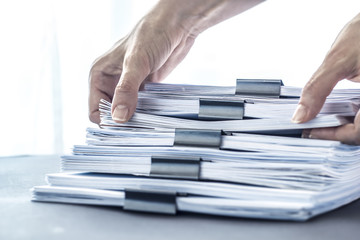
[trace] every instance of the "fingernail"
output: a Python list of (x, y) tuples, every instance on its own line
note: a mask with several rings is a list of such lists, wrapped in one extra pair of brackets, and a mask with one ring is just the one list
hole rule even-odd
[(293, 115), (292, 120), (293, 123), (299, 123), (303, 122), (306, 116), (308, 111), (306, 107), (300, 104), (299, 104), (296, 109)]
[(119, 122), (125, 122), (127, 121), (128, 109), (126, 106), (122, 105), (118, 105), (115, 109), (112, 115), (113, 120)]

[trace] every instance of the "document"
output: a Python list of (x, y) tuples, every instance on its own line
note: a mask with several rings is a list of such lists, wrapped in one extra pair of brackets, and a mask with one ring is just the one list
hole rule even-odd
[[(232, 96), (236, 95), (237, 86), (217, 86), (203, 85), (181, 84), (150, 83), (145, 85), (145, 92), (149, 92), (156, 93), (160, 95), (173, 95), (186, 96), (190, 95), (197, 96), (219, 96), (223, 97)], [(333, 99), (347, 99), (355, 97), (360, 95), (360, 89), (334, 89), (330, 95), (329, 94), (328, 100)], [(302, 88), (289, 86), (280, 86), (279, 97), (286, 97), (299, 98), (301, 94)], [(243, 96), (256, 99), (260, 95), (246, 95), (238, 94), (239, 96)], [(258, 84), (257, 89), (261, 87), (261, 83), (259, 84), (255, 80), (255, 84)], [(237, 83), (241, 82), (241, 80), (248, 80), (246, 79), (238, 79)]]
[(317, 117), (305, 123), (297, 124), (291, 122), (291, 117), (282, 118), (266, 119), (230, 120), (205, 121), (201, 120), (193, 120), (181, 118), (160, 116), (151, 114), (139, 113), (135, 113), (131, 119), (126, 123), (120, 124), (113, 121), (111, 115), (111, 104), (103, 99), (100, 106), (101, 118), (101, 126), (104, 128), (108, 128), (115, 129), (120, 127), (137, 128), (164, 129), (186, 128), (191, 129), (198, 129), (221, 130), (231, 132), (257, 132), (259, 133), (268, 131), (297, 130), (326, 127), (334, 127), (349, 123), (348, 118), (338, 115), (331, 114)]
[(360, 146), (353, 146), (334, 141), (301, 138), (302, 131), (306, 129), (341, 126), (352, 121), (359, 108), (360, 89), (333, 90), (317, 117), (307, 123), (295, 124), (290, 121), (302, 89), (283, 85), (281, 80), (239, 79), (236, 86), (229, 87), (165, 84), (147, 84), (144, 90), (139, 92), (139, 100), (135, 114), (128, 123), (120, 124), (113, 121), (111, 115), (111, 103), (104, 100), (99, 105), (101, 119), (100, 128), (88, 128), (86, 132), (86, 144), (74, 146), (71, 153), (61, 156), (61, 168), (59, 173), (51, 173), (46, 176), (47, 185), (33, 187), (32, 192), (32, 201), (111, 206), (119, 207), (125, 210), (172, 214), (179, 212), (190, 212), (225, 216), (303, 221), (345, 205), (360, 197)]
[(315, 191), (280, 189), (215, 182), (194, 181), (146, 178), (132, 176), (88, 173), (59, 173), (47, 175), (48, 186), (33, 187), (33, 201), (72, 203), (123, 207), (125, 202), (125, 189), (140, 188), (150, 190), (158, 189), (176, 192), (174, 205), (178, 211), (201, 213), (227, 216), (257, 218), (303, 221), (320, 214), (329, 211), (359, 198), (360, 186), (348, 186), (344, 185), (325, 191)]
[[(139, 95), (137, 107), (137, 113), (143, 113), (164, 116), (185, 118), (192, 119), (210, 119), (202, 116), (202, 103), (207, 100), (211, 100), (215, 102), (224, 103), (221, 107), (226, 109), (226, 103), (239, 103), (243, 102), (243, 110), (244, 112), (242, 118), (265, 118), (290, 119), (297, 106), (298, 98), (290, 98), (274, 99), (270, 101), (267, 99), (258, 99), (238, 97), (234, 96), (228, 97), (213, 97), (203, 98), (196, 96), (179, 97), (175, 96), (166, 96), (150, 92), (148, 93), (144, 93), (140, 92)], [(342, 99), (334, 100), (326, 102), (320, 112), (319, 116), (327, 114), (335, 114), (345, 116), (354, 116), (358, 110), (359, 107), (358, 100), (354, 99)], [(236, 116), (223, 116), (222, 119), (227, 120), (236, 119)], [(212, 120), (221, 120), (220, 116), (214, 117), (213, 115)], [(230, 111), (235, 109), (230, 107)]]
[(176, 145), (176, 132), (139, 131), (94, 129), (88, 129), (87, 141), (88, 145), (74, 145), (73, 154), (62, 156), (62, 171), (74, 171), (151, 176), (153, 158), (160, 157), (167, 157), (171, 160), (173, 156), (189, 158), (193, 157), (199, 159), (199, 180), (223, 181), (246, 184), (251, 184), (279, 188), (319, 190), (331, 188), (333, 183), (346, 182), (351, 179), (360, 177), (357, 172), (360, 167), (360, 159), (359, 147), (347, 145), (334, 141), (330, 141), (250, 134), (222, 135), (220, 144), (218, 148), (212, 148)]

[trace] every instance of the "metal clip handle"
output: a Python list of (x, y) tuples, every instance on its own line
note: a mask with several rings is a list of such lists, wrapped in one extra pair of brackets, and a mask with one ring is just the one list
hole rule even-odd
[(243, 119), (244, 115), (244, 108), (245, 106), (244, 101), (238, 100), (234, 100), (212, 99), (199, 99), (199, 115), (198, 113), (199, 118), (206, 119), (211, 119), (234, 120), (239, 120)]
[(283, 84), (282, 80), (262, 79), (237, 79), (236, 88), (236, 95), (257, 96), (276, 97), (280, 97), (281, 93), (281, 86), (283, 86)]
[(151, 168), (150, 175), (151, 177), (172, 178), (180, 179), (197, 180), (199, 179), (200, 169), (200, 164), (201, 158), (181, 156), (152, 156), (151, 161)]
[(174, 146), (188, 146), (207, 147), (211, 147), (220, 148), (222, 139), (222, 132), (221, 130), (217, 130), (187, 129), (175, 129), (175, 133)]
[(176, 192), (166, 191), (135, 189), (125, 189), (125, 195), (124, 210), (136, 211), (151, 212), (155, 213), (172, 214), (176, 214), (177, 209), (176, 204)]

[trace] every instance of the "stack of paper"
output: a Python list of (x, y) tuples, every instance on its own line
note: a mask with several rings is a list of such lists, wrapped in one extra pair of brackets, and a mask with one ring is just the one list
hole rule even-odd
[[(201, 103), (205, 98), (193, 97), (179, 98), (176, 96), (165, 96), (153, 93), (139, 93), (139, 99), (136, 112), (165, 116), (187, 118), (193, 119), (206, 118), (199, 116), (199, 111), (201, 114)], [(243, 118), (275, 118), (279, 119), (283, 118), (287, 119), (291, 117), (297, 106), (298, 99), (291, 98), (289, 99), (274, 99), (270, 102), (263, 99), (251, 99), (249, 98), (245, 99), (241, 97), (212, 97), (211, 100), (222, 101), (244, 101), (244, 114)], [(349, 116), (354, 116), (359, 107), (356, 99), (349, 100), (349, 99), (342, 100), (329, 100), (323, 107), (319, 115), (337, 114)], [(224, 119), (232, 119), (230, 116)]]
[[(302, 90), (278, 85), (281, 98), (270, 96), (247, 96), (243, 104), (238, 104), (239, 96), (231, 95), (235, 88), (204, 86), (152, 84), (145, 87), (145, 91), (139, 93), (140, 98), (136, 113), (128, 123), (122, 124), (115, 123), (111, 118), (111, 104), (105, 101), (100, 103), (101, 119), (101, 128), (88, 128), (86, 137), (87, 145), (75, 145), (72, 153), (61, 157), (62, 173), (47, 174), (48, 186), (33, 187), (33, 200), (39, 201), (116, 206), (129, 210), (171, 213), (182, 211), (228, 216), (292, 220), (305, 220), (348, 203), (360, 197), (360, 147), (341, 144), (341, 142), (299, 138), (303, 129), (340, 126), (348, 122), (348, 118), (355, 115), (358, 108), (358, 90), (343, 90), (334, 92), (329, 98), (318, 117), (311, 121), (301, 124), (291, 124), (289, 111), (292, 112), (296, 104), (292, 101)], [(227, 120), (229, 115), (223, 109), (227, 105), (243, 117), (235, 120)], [(201, 107), (199, 93), (216, 97)], [(211, 117), (203, 118), (204, 113), (210, 113)]]
[(181, 157), (199, 159), (199, 179), (205, 180), (252, 184), (280, 188), (316, 190), (332, 188), (334, 183), (341, 184), (348, 181), (354, 180), (358, 181), (360, 177), (358, 173), (360, 166), (358, 147), (343, 145), (337, 142), (307, 139), (302, 139), (246, 134), (224, 135), (219, 149), (198, 147), (174, 146), (174, 132), (137, 132), (88, 129), (88, 146), (74, 146), (73, 155), (66, 155), (62, 157), (62, 168), (66, 171), (81, 171), (148, 176), (152, 176), (153, 160), (157, 157)]
[[(247, 95), (239, 94), (239, 89), (234, 87), (211, 86), (172, 84), (166, 84), (152, 83), (145, 85), (145, 91), (139, 93), (139, 99), (137, 108), (137, 112), (166, 116), (176, 116), (184, 118), (202, 118), (201, 113), (202, 108), (201, 102), (205, 100), (228, 101), (244, 101), (244, 118), (290, 118), (295, 110), (301, 92), (301, 88), (279, 86), (279, 95), (272, 95), (256, 94), (258, 88), (250, 92), (257, 95)], [(321, 111), (320, 114), (338, 114), (352, 116), (356, 113), (359, 108), (359, 99), (360, 93), (359, 89), (336, 89), (331, 93)], [(228, 110), (223, 105), (221, 109)], [(226, 119), (226, 117), (221, 118)]]
[[(260, 132), (284, 130), (310, 129), (311, 128), (329, 127), (340, 126), (349, 121), (343, 116), (335, 114), (325, 115), (317, 117), (314, 119), (305, 123), (299, 124), (292, 123), (290, 116), (282, 118), (272, 118), (240, 120), (215, 120), (211, 121), (199, 120), (192, 120), (181, 118), (160, 116), (151, 114), (139, 113), (135, 113), (131, 119), (126, 124), (119, 124), (113, 121), (111, 115), (111, 104), (102, 99), (100, 106), (100, 108), (102, 119), (101, 123), (102, 127), (121, 128), (125, 127), (134, 128), (167, 129), (185, 128), (192, 129), (198, 129), (221, 130), (231, 132)], [(351, 114), (345, 114), (345, 116), (351, 116)]]
[[(243, 81), (250, 82), (248, 81), (253, 81), (257, 87), (268, 80), (254, 79), (237, 79), (237, 86), (216, 86), (198, 85), (176, 84), (150, 83), (145, 85), (145, 92), (157, 93), (161, 95), (197, 96), (219, 96), (223, 97), (230, 96), (234, 96), (238, 91), (239, 84)], [(331, 99), (345, 99), (358, 98), (360, 93), (360, 89), (334, 89), (328, 98)], [(285, 86), (280, 86), (279, 97), (293, 97), (297, 98), (300, 97), (302, 89), (297, 87)], [(250, 94), (238, 94), (246, 97), (247, 98), (254, 98), (256, 99), (259, 95), (254, 96), (253, 92), (247, 91)], [(255, 80), (260, 80), (260, 84), (258, 81)], [(272, 81), (277, 81), (275, 80), (269, 80)]]

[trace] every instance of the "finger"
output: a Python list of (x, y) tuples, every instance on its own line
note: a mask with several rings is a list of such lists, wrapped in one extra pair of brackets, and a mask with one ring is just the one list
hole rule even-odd
[(103, 99), (109, 102), (111, 102), (111, 100), (107, 94), (103, 92), (97, 90), (90, 92), (89, 101), (89, 118), (91, 122), (98, 124), (100, 124), (100, 117), (99, 104), (101, 99)]
[(149, 75), (150, 71), (149, 63), (147, 59), (146, 55), (138, 53), (133, 53), (124, 58), (123, 71), (119, 81), (115, 89), (114, 95), (112, 103), (112, 117), (114, 121), (121, 123), (127, 122), (131, 117), (136, 110), (138, 91), (141, 84), (146, 78)]
[(88, 101), (89, 109), (89, 117), (90, 121), (98, 124), (100, 123), (100, 119), (99, 104), (101, 99), (111, 102), (113, 95), (113, 91), (118, 81), (120, 73), (108, 74), (102, 71), (96, 70), (94, 68), (90, 71), (89, 82), (89, 97)]
[(122, 67), (124, 52), (122, 45), (123, 38), (111, 49), (106, 53), (101, 56), (95, 60), (91, 68), (89, 78), (89, 96), (88, 100), (89, 108), (89, 119), (93, 122), (99, 124), (100, 120), (99, 104), (101, 99), (111, 102), (113, 98), (114, 90), (118, 82), (122, 72)]
[(340, 141), (343, 143), (355, 145), (353, 144), (359, 144), (360, 142), (356, 139), (358, 139), (354, 124), (352, 122), (351, 124), (347, 124), (340, 127), (324, 128), (312, 129), (308, 137), (311, 138), (316, 139), (331, 140)]
[(309, 134), (309, 138), (323, 139), (328, 140), (333, 140), (340, 141), (343, 143), (354, 145), (360, 145), (360, 112), (358, 112), (357, 117), (356, 115), (354, 123), (347, 124), (339, 127), (313, 129)]
[(308, 121), (314, 118), (320, 111), (327, 97), (335, 86), (338, 81), (342, 79), (341, 67), (338, 66), (338, 64), (334, 64), (328, 63), (329, 61), (325, 60), (325, 61), (314, 74), (308, 83), (304, 87), (297, 107), (291, 120), (295, 123), (300, 123)]

